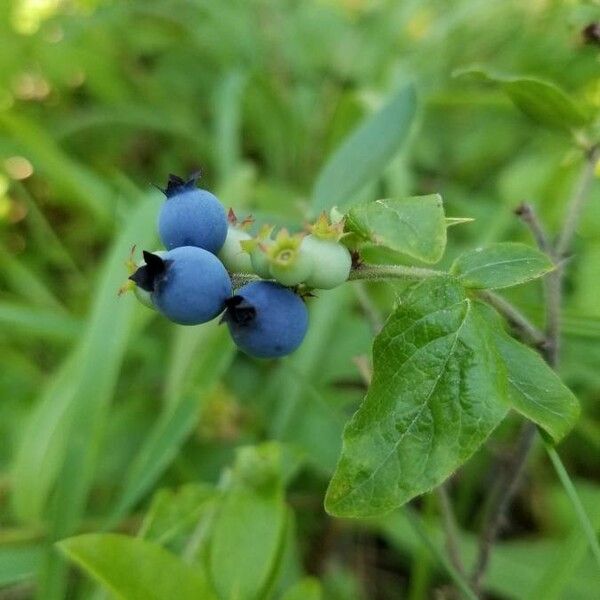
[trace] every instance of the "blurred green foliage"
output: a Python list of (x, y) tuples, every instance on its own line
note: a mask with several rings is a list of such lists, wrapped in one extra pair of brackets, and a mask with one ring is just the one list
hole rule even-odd
[[(450, 217), (473, 217), (477, 222), (450, 229), (446, 268), (462, 250), (493, 241), (531, 241), (512, 211), (523, 199), (534, 203), (551, 231), (557, 231), (581, 159), (565, 134), (546, 130), (518, 112), (497, 86), (453, 76), (455, 70), (475, 65), (554, 81), (597, 113), (600, 108), (599, 46), (582, 43), (581, 30), (600, 13), (597, 1), (367, 0), (186, 0), (116, 2), (107, 0), (8, 0), (0, 9), (0, 430), (0, 597), (97, 598), (91, 582), (71, 575), (54, 542), (74, 534), (114, 529), (136, 535), (174, 523), (175, 532), (151, 535), (175, 551), (183, 548), (200, 514), (212, 509), (202, 493), (197, 504), (178, 495), (181, 486), (218, 484), (239, 447), (273, 439), (286, 443), (280, 476), (287, 487), (287, 506), (277, 494), (278, 512), (291, 512), (277, 573), (272, 574), (275, 597), (319, 597), (319, 584), (302, 576), (318, 576), (326, 598), (430, 598), (448, 579), (399, 512), (377, 522), (348, 524), (325, 517), (321, 502), (340, 450), (342, 426), (366, 391), (355, 359), (369, 354), (372, 337), (353, 286), (324, 292), (311, 302), (311, 330), (299, 352), (279, 362), (259, 362), (237, 354), (217, 324), (186, 329), (166, 323), (127, 296), (117, 297), (131, 245), (152, 249), (157, 244), (154, 220), (160, 196), (150, 184), (162, 185), (169, 172), (185, 174), (201, 167), (204, 184), (240, 213), (252, 213), (258, 222), (299, 223), (308, 215), (314, 185), (327, 157), (355, 127), (408, 81), (417, 83), (419, 113), (406, 148), (394, 157), (383, 175), (359, 193), (364, 198), (441, 193)], [(490, 570), (488, 590), (500, 598), (598, 598), (600, 580), (547, 458), (534, 452), (529, 475)], [(596, 183), (569, 263), (561, 373), (582, 402), (582, 418), (560, 450), (596, 525), (600, 527), (600, 302), (600, 186)], [(496, 459), (510, 444), (520, 420), (512, 415), (483, 450), (453, 478), (452, 487), (465, 555), (469, 560)], [(534, 283), (510, 292), (509, 297), (538, 323), (542, 317), (540, 284)], [(424, 523), (441, 547), (439, 511), (435, 499), (427, 494), (419, 506)], [(395, 291), (389, 284), (362, 286), (381, 310), (388, 310)], [(192, 546), (192, 559), (203, 551)]]

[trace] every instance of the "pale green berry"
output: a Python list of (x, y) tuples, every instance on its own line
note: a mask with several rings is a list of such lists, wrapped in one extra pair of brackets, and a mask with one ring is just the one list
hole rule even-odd
[(250, 255), (243, 249), (240, 243), (251, 239), (251, 236), (245, 231), (239, 228), (230, 225), (228, 228), (227, 236), (224, 244), (217, 255), (228, 271), (232, 273), (251, 273), (253, 269)]
[(293, 286), (304, 282), (313, 270), (313, 265), (312, 258), (301, 250), (302, 239), (301, 235), (291, 235), (285, 230), (281, 230), (276, 239), (268, 248), (267, 255), (269, 262), (269, 270), (271, 275), (276, 281), (285, 286)]
[(312, 234), (305, 237), (302, 242), (301, 251), (310, 258), (314, 266), (310, 274), (305, 281), (307, 286), (319, 289), (332, 289), (342, 284), (348, 279), (352, 263), (352, 259), (349, 250), (343, 245), (332, 239), (324, 239)]

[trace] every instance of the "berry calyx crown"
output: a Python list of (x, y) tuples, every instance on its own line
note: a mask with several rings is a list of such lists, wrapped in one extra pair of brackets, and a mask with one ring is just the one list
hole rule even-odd
[(187, 180), (171, 173), (168, 177), (167, 185), (164, 189), (159, 187), (158, 189), (164, 193), (167, 199), (185, 192), (190, 191), (196, 188), (197, 181), (201, 178), (201, 172), (197, 171), (189, 176)]
[(242, 250), (250, 254), (258, 249), (266, 252), (269, 246), (273, 243), (271, 239), (271, 235), (274, 229), (274, 226), (264, 224), (261, 228), (256, 236), (252, 239), (239, 241)]
[(256, 308), (241, 295), (235, 295), (225, 300), (225, 305), (226, 309), (220, 322), (232, 322), (241, 325), (247, 325), (255, 319), (256, 315)]
[(278, 233), (274, 242), (270, 245), (266, 251), (269, 262), (280, 267), (293, 267), (296, 263), (299, 256), (301, 243), (304, 236), (300, 234), (291, 235), (286, 229), (282, 229)]
[(344, 224), (343, 219), (333, 224), (327, 213), (323, 212), (314, 223), (308, 226), (310, 233), (319, 239), (337, 241), (343, 236)]
[(129, 276), (129, 279), (142, 289), (149, 292), (153, 292), (156, 288), (157, 282), (164, 277), (169, 261), (166, 261), (157, 255), (147, 251), (143, 251), (144, 260), (146, 264), (138, 268), (134, 273)]
[(241, 222), (232, 208), (229, 209), (227, 217), (228, 223), (230, 227), (235, 227), (244, 231), (246, 231), (254, 222), (254, 218), (250, 215), (246, 216)]

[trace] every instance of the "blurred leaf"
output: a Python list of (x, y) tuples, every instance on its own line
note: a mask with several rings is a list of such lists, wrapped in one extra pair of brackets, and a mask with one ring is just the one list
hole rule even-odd
[[(489, 593), (500, 598), (515, 600), (539, 598), (535, 593), (540, 580), (562, 549), (564, 544), (562, 539), (517, 539), (500, 541), (494, 545), (494, 558), (490, 564), (484, 587)], [(377, 520), (378, 527), (384, 536), (400, 554), (410, 556), (419, 551), (423, 543), (410, 523), (408, 510), (401, 510)], [(563, 597), (572, 600), (596, 600), (596, 590), (600, 584), (600, 572), (592, 560), (584, 560), (575, 571), (575, 575), (564, 586), (565, 592)], [(464, 530), (459, 532), (458, 542), (460, 554), (465, 564), (472, 564), (476, 557), (478, 545), (477, 535)], [(428, 524), (427, 530), (438, 549), (440, 554), (444, 555), (445, 533), (443, 527), (435, 522)]]
[(415, 91), (412, 85), (406, 85), (387, 104), (376, 113), (367, 118), (351, 133), (324, 166), (317, 179), (312, 196), (312, 207), (314, 212), (325, 210), (333, 206), (344, 207), (351, 203), (355, 195), (365, 185), (380, 176), (385, 166), (406, 140), (416, 108), (416, 100)]
[(457, 281), (444, 278), (435, 278), (416, 285), (402, 297), (398, 308), (390, 317), (375, 341), (373, 349), (374, 370), (373, 379), (365, 400), (344, 431), (342, 455), (328, 489), (325, 504), (327, 511), (335, 516), (354, 517), (374, 516), (397, 508), (415, 496), (438, 485), (472, 455), (507, 413), (505, 371), (491, 338), (490, 326)]
[(321, 600), (322, 596), (322, 591), (320, 581), (313, 577), (306, 577), (287, 590), (282, 599), (283, 600)]
[(471, 75), (500, 85), (511, 100), (523, 113), (538, 123), (547, 127), (568, 130), (584, 126), (590, 121), (584, 111), (572, 97), (554, 83), (531, 77), (504, 76), (479, 68), (468, 68), (456, 71), (455, 76)]
[(438, 194), (432, 195), (380, 200), (351, 208), (347, 215), (345, 229), (355, 233), (364, 239), (407, 255), (427, 263), (435, 263), (442, 258), (446, 245), (446, 224), (442, 199)]
[(547, 255), (532, 247), (524, 244), (508, 242), (503, 242), (469, 251), (458, 257), (452, 265), (451, 272), (458, 277), (466, 287), (495, 289), (515, 286), (540, 277), (553, 270), (554, 265)]
[(171, 543), (173, 539), (195, 526), (200, 516), (217, 496), (214, 487), (204, 484), (188, 484), (175, 491), (164, 489), (158, 491), (154, 497), (140, 529), (139, 536), (145, 539), (164, 545)]
[(269, 588), (273, 581), (282, 553), (285, 536), (287, 512), (279, 472), (279, 447), (272, 443), (256, 448), (238, 450), (238, 459), (234, 468), (235, 477), (230, 489), (225, 492), (212, 531), (209, 549), (209, 569), (213, 583), (220, 597), (244, 600), (266, 597)]
[(508, 374), (510, 403), (515, 410), (541, 427), (551, 436), (556, 444), (575, 426), (580, 411), (577, 399), (563, 383), (560, 378), (547, 364), (538, 353), (520, 343), (500, 330), (494, 330), (495, 343), (506, 366)]
[(39, 545), (23, 546), (4, 545), (0, 547), (0, 587), (12, 585), (33, 578), (38, 568), (42, 555), (42, 549)]
[(81, 323), (75, 319), (62, 312), (58, 312), (17, 303), (0, 301), (0, 329), (10, 329), (12, 334), (16, 336), (20, 333), (58, 340), (73, 340), (81, 330)]
[(124, 600), (164, 600), (168, 598), (177, 598), (183, 600), (216, 599), (216, 596), (203, 576), (198, 565), (193, 566), (189, 565), (157, 544), (137, 538), (114, 534), (88, 534), (67, 539), (59, 543), (58, 547), (75, 563), (90, 576), (102, 584), (105, 588)]
[[(117, 297), (117, 291), (126, 275), (124, 263), (132, 243), (147, 247), (154, 236), (156, 205), (153, 196), (135, 208), (127, 225), (114, 243), (105, 265), (103, 276), (96, 291), (87, 329), (79, 344), (43, 392), (26, 428), (15, 463), (13, 505), (20, 520), (34, 522), (40, 519), (51, 487), (60, 469), (67, 446), (82, 459), (94, 456), (91, 434), (102, 418), (102, 412), (112, 394), (129, 337), (132, 319), (139, 306), (133, 297)], [(63, 479), (63, 483), (74, 478), (83, 486), (91, 474), (82, 469)], [(70, 511), (63, 505), (63, 515), (77, 520), (77, 510)]]
[(22, 115), (17, 115), (6, 111), (0, 113), (0, 124), (22, 147), (25, 154), (31, 161), (35, 169), (40, 171), (45, 177), (57, 187), (57, 199), (74, 201), (87, 209), (102, 224), (108, 224), (114, 215), (115, 200), (114, 195), (104, 182), (89, 170), (66, 154), (56, 143), (50, 134), (35, 123)]
[(174, 458), (188, 435), (197, 423), (198, 416), (204, 399), (229, 365), (233, 356), (234, 348), (226, 329), (214, 321), (199, 327), (182, 329), (181, 334), (184, 338), (193, 341), (194, 352), (189, 352), (185, 359), (188, 363), (188, 370), (185, 375), (190, 376), (189, 369), (194, 373), (194, 392), (177, 387), (177, 393), (158, 420), (134, 459), (125, 480), (124, 488), (111, 516), (111, 521), (115, 522), (126, 513), (156, 481)]

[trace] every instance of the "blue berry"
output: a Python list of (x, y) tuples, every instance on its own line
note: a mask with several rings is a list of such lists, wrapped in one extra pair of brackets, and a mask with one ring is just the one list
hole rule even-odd
[(179, 177), (171, 174), (164, 192), (167, 198), (161, 209), (158, 219), (158, 225), (159, 235), (165, 247), (170, 250), (181, 246), (195, 246), (216, 254), (224, 244), (227, 234), (227, 218), (224, 208), (216, 197), (210, 192), (196, 188), (197, 174), (186, 181)]
[(170, 320), (183, 325), (194, 325), (209, 321), (217, 316), (224, 310), (226, 301), (231, 297), (232, 288), (230, 277), (221, 262), (210, 252), (196, 247), (184, 246), (166, 252), (162, 257), (145, 251), (143, 255), (146, 264), (138, 269), (130, 278), (141, 288), (149, 292), (153, 305)]
[(251, 356), (262, 358), (274, 358), (288, 355), (296, 349), (304, 339), (308, 325), (308, 312), (303, 300), (291, 290), (273, 282), (257, 281), (248, 284), (239, 289), (236, 294), (226, 302), (227, 306), (224, 319), (237, 346)]

